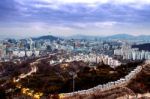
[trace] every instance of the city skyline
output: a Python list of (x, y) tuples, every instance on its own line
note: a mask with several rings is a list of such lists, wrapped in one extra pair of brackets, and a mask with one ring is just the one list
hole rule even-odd
[(122, 34), (139, 35), (143, 34), (146, 35), (150, 34), (149, 32), (150, 20), (149, 18), (150, 14), (150, 1), (148, 0), (125, 0), (127, 1), (119, 0), (74, 0), (31, 0), (6, 0), (2, 2), (0, 2), (0, 11), (1, 15), (0, 22), (0, 36), (11, 37), (17, 37), (15, 36), (21, 37), (38, 36), (50, 34), (60, 36), (67, 36), (79, 34), (86, 35), (95, 35), (104, 36), (118, 34)]

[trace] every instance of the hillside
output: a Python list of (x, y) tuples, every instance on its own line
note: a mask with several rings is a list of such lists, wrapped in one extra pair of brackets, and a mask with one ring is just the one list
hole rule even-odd
[(60, 39), (60, 38), (50, 35), (45, 35), (47, 36), (36, 37), (38, 38), (33, 38), (33, 40), (50, 40), (51, 41)]

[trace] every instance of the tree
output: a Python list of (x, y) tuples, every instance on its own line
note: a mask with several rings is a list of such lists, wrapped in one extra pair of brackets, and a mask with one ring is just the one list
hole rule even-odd
[(6, 97), (5, 90), (1, 88), (0, 89), (0, 99), (6, 99)]

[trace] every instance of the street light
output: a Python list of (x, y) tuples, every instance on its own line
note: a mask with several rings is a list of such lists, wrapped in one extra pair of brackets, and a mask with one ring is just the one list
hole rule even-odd
[(72, 82), (73, 88), (72, 86), (73, 89), (73, 93), (75, 90), (75, 80), (74, 80), (77, 76), (75, 72), (69, 72), (69, 73), (72, 77)]

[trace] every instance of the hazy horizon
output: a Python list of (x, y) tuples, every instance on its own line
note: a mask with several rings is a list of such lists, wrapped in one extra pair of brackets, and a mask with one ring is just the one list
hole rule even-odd
[(150, 0), (5, 0), (0, 2), (0, 14), (1, 12), (0, 21), (0, 37), (32, 37), (45, 35), (68, 36), (82, 34), (80, 35), (106, 36), (118, 34), (123, 34), (136, 35), (134, 36), (141, 35), (150, 35), (149, 30), (150, 32), (150, 18), (149, 20), (150, 14)]

